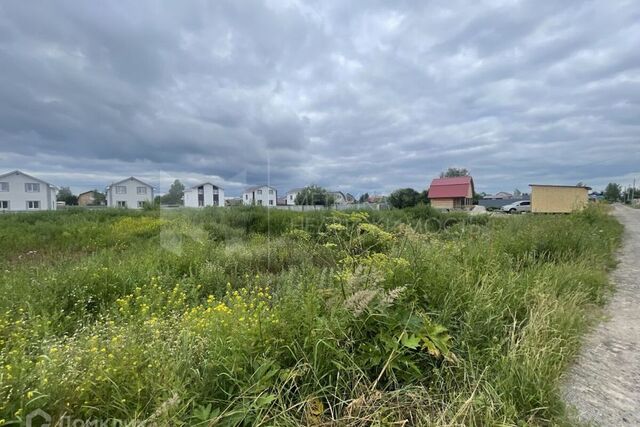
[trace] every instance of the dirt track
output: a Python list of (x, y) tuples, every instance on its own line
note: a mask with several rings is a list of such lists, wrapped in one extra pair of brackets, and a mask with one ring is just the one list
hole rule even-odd
[(616, 290), (610, 302), (605, 308), (605, 318), (602, 323), (593, 329), (586, 338), (580, 357), (569, 372), (565, 389), (565, 402), (575, 407), (577, 416), (580, 421), (603, 426), (640, 426), (640, 209), (633, 209), (622, 206), (615, 206), (614, 215), (625, 225), (625, 238), (619, 257), (620, 263), (612, 275)]

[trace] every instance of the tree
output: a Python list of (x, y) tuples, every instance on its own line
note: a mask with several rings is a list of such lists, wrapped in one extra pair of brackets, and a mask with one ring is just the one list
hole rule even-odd
[(359, 203), (366, 203), (368, 201), (369, 197), (369, 193), (367, 192), (366, 192), (360, 196), (358, 200)]
[(405, 188), (399, 189), (391, 193), (387, 200), (391, 206), (395, 207), (400, 209), (417, 205), (420, 201), (420, 193), (415, 190), (411, 188)]
[(638, 188), (634, 188), (630, 186), (624, 192), (623, 197), (625, 202), (628, 203), (632, 203), (633, 200), (640, 198), (640, 189)]
[(440, 178), (449, 177), (456, 177), (467, 176), (469, 175), (469, 171), (465, 168), (459, 168), (449, 167), (446, 172), (441, 172), (440, 177)]
[(615, 183), (609, 183), (606, 187), (604, 191), (604, 199), (610, 202), (615, 202), (619, 200), (620, 200), (621, 196), (622, 189), (620, 185)]
[(325, 189), (321, 187), (315, 185), (311, 185), (304, 188), (296, 195), (295, 202), (298, 205), (320, 205), (329, 206), (335, 203), (335, 197), (331, 194)]
[(94, 200), (92, 204), (91, 205), (99, 206), (104, 205), (106, 205), (106, 195), (96, 189), (94, 191)]
[(78, 203), (78, 197), (72, 193), (69, 187), (62, 187), (59, 191), (55, 200), (65, 202), (65, 205), (77, 205)]
[(176, 179), (171, 186), (168, 192), (162, 196), (160, 200), (162, 204), (175, 205), (182, 205), (183, 203), (184, 190), (185, 188), (183, 184), (177, 179)]

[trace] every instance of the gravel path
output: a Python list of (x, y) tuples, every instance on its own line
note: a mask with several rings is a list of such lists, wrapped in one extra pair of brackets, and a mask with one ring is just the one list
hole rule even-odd
[(612, 275), (616, 290), (610, 302), (605, 308), (605, 320), (586, 336), (581, 354), (576, 363), (569, 372), (565, 389), (565, 402), (575, 407), (578, 420), (603, 426), (640, 426), (640, 209), (632, 209), (617, 204), (614, 208), (614, 215), (625, 225), (625, 238), (619, 257), (620, 263)]

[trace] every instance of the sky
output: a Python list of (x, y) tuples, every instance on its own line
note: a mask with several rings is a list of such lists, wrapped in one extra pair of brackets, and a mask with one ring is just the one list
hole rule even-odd
[(165, 191), (175, 178), (190, 186), (207, 180), (224, 187), (227, 194), (238, 195), (245, 186), (270, 182), (281, 194), (291, 188), (314, 184), (359, 195), (364, 192), (384, 194), (404, 186), (422, 190), (447, 167), (465, 167), (471, 172), (478, 192), (527, 191), (529, 183), (586, 184), (600, 189), (611, 181), (627, 185), (640, 176), (640, 3), (636, 1), (364, 1), (360, 0), (276, 1), (229, 0), (156, 2), (146, 1), (0, 1), (0, 173), (18, 169), (77, 192), (105, 186), (111, 182), (134, 175)]

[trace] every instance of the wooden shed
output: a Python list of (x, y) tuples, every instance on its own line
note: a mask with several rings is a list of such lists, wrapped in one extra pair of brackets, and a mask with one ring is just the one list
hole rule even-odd
[(472, 177), (468, 176), (461, 177), (450, 177), (434, 179), (429, 188), (428, 197), (432, 206), (439, 209), (461, 209), (473, 206), (474, 183)]
[(531, 190), (531, 202), (532, 212), (537, 213), (568, 213), (577, 210), (583, 209), (588, 203), (588, 191), (592, 188), (583, 186), (550, 185), (538, 184), (530, 184)]

